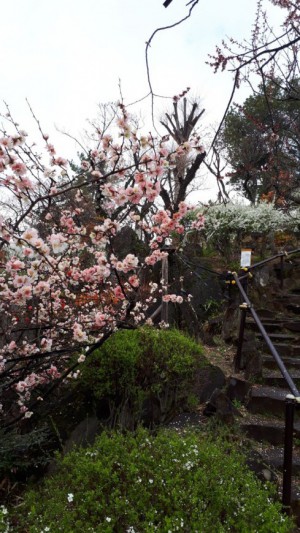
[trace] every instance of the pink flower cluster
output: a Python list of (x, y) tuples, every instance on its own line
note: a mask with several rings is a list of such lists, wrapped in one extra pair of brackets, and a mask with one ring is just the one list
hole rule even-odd
[(165, 302), (169, 302), (182, 304), (183, 302), (183, 297), (175, 294), (167, 294), (163, 296), (162, 299)]
[[(37, 393), (37, 389), (67, 373), (72, 356), (86, 349), (91, 350), (120, 327), (133, 327), (146, 322), (148, 309), (163, 295), (161, 285), (152, 282), (146, 287), (147, 271), (158, 262), (169, 257), (164, 245), (170, 236), (183, 234), (185, 230), (184, 218), (190, 207), (183, 201), (176, 212), (163, 209), (157, 200), (167, 171), (175, 166), (178, 158), (199, 148), (196, 142), (188, 143), (175, 149), (164, 140), (138, 135), (124, 107), (121, 104), (118, 124), (120, 135), (116, 142), (109, 133), (97, 131), (97, 140), (80, 166), (79, 174), (72, 174), (66, 160), (56, 155), (56, 151), (46, 134), (42, 135), (46, 148), (46, 159), (24, 147), (25, 134), (5, 135), (0, 139), (0, 187), (5, 188), (11, 202), (11, 211), (7, 206), (7, 217), (0, 215), (0, 269), (0, 315), (5, 324), (5, 342), (0, 343), (0, 370), (6, 390), (13, 390), (21, 412), (31, 416), (30, 403)], [(130, 227), (140, 241), (143, 252), (122, 254), (115, 244), (116, 239), (124, 227)], [(162, 301), (182, 303), (183, 297), (173, 294), (165, 294)], [(77, 363), (84, 363), (85, 355), (77, 355)], [(201, 228), (203, 221), (199, 216), (195, 227)], [(96, 193), (100, 197), (99, 206), (94, 199)], [(70, 375), (74, 377), (79, 374), (72, 371)]]

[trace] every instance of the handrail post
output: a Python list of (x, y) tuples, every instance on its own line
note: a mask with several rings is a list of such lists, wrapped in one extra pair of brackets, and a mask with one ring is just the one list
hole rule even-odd
[(244, 337), (244, 333), (246, 321), (246, 316), (248, 307), (247, 304), (242, 304), (240, 305), (241, 313), (239, 331), (237, 350), (235, 360), (235, 371), (237, 372), (241, 370), (242, 354), (243, 343)]
[(285, 426), (284, 449), (283, 479), (282, 498), (282, 508), (284, 513), (290, 516), (291, 510), (291, 496), (292, 476), (293, 454), (293, 433), (294, 421), (295, 399), (293, 395), (288, 394), (286, 397), (285, 410)]
[[(246, 322), (246, 316), (248, 307), (247, 303), (243, 302), (239, 307), (241, 311), (239, 330), (237, 349), (236, 355), (234, 363), (236, 373), (242, 369), (242, 351), (244, 338), (244, 334)], [(244, 291), (246, 295), (248, 291), (248, 275), (245, 276), (241, 282)], [(248, 272), (248, 268), (244, 268), (240, 271), (244, 273)]]
[(283, 289), (284, 271), (284, 259), (283, 255), (281, 255), (280, 260), (280, 289)]

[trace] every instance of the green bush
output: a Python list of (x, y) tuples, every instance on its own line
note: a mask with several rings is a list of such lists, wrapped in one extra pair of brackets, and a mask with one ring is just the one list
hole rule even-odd
[(26, 494), (23, 506), (19, 506), (18, 515), (9, 517), (12, 530), (21, 533), (61, 532), (66, 533), (129, 533), (156, 532), (165, 533), (178, 531), (198, 533), (219, 533), (223, 532), (240, 533), (282, 533), (292, 531), (292, 525), (289, 519), (281, 515), (279, 503), (273, 501), (274, 494), (269, 486), (264, 486), (246, 466), (237, 445), (217, 438), (209, 438), (198, 432), (177, 433), (173, 430), (160, 430), (155, 438), (146, 429), (140, 429), (135, 433), (103, 433), (92, 447), (73, 451), (58, 461), (58, 472), (51, 478), (46, 479), (42, 486)]
[(121, 330), (108, 339), (101, 348), (94, 353), (86, 362), (82, 371), (81, 382), (93, 395), (96, 400), (101, 401), (105, 400), (109, 403), (110, 423), (111, 427), (119, 426), (129, 429), (134, 429), (139, 423), (143, 423), (151, 427), (156, 424), (164, 422), (170, 418), (177, 409), (185, 407), (194, 400), (193, 391), (194, 380), (196, 372), (208, 364), (202, 353), (202, 347), (193, 340), (176, 330), (158, 330), (150, 328), (141, 328), (134, 330)]

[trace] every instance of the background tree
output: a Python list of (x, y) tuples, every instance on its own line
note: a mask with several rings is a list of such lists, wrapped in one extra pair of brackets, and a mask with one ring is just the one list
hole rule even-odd
[[(161, 122), (171, 138), (176, 148), (181, 147), (180, 151), (176, 151), (175, 165), (171, 168), (167, 169), (161, 184), (161, 190), (160, 194), (164, 202), (165, 208), (171, 211), (177, 210), (180, 202), (185, 201), (191, 185), (194, 182), (201, 164), (205, 160), (206, 153), (202, 145), (200, 145), (200, 136), (197, 132), (196, 127), (205, 110), (200, 108), (199, 101), (188, 101), (186, 94), (189, 90), (189, 88), (177, 97), (173, 97), (173, 112), (166, 112)], [(190, 150), (192, 146), (196, 147), (196, 154)]]
[[(188, 88), (179, 95), (173, 97), (172, 110), (164, 113), (160, 122), (166, 130), (167, 134), (161, 137), (161, 153), (170, 153), (171, 164), (161, 169), (159, 195), (165, 208), (173, 213), (178, 210), (180, 202), (185, 201), (197, 177), (197, 173), (206, 154), (202, 144), (200, 144), (200, 135), (196, 128), (205, 110), (200, 108), (200, 101), (196, 99), (187, 99)], [(115, 117), (117, 106), (113, 104), (101, 106), (101, 116), (91, 123), (94, 131), (110, 134), (113, 121), (108, 121), (107, 115)], [(83, 166), (85, 167), (88, 160), (90, 172), (97, 171), (105, 174), (105, 161), (94, 161), (92, 153), (81, 144), (79, 156)], [(95, 183), (90, 189), (91, 201), (99, 212), (103, 211), (103, 197), (99, 184)], [(71, 167), (78, 176), (78, 183), (82, 179), (82, 175), (86, 176), (87, 169), (71, 163)], [(135, 127), (137, 133), (140, 129), (139, 120), (133, 116), (131, 122)], [(145, 145), (153, 140), (151, 136), (141, 135), (142, 141)], [(151, 204), (145, 202), (141, 216), (146, 216)], [(139, 154), (137, 150), (134, 155), (134, 162), (138, 170), (139, 164)], [(114, 183), (122, 184), (122, 177), (114, 177)], [(96, 141), (91, 133), (87, 134), (88, 140)]]
[[(255, 101), (254, 108), (261, 107), (261, 115), (266, 115), (267, 125), (264, 137), (252, 128), (252, 137), (248, 139), (250, 143), (248, 147), (244, 144), (241, 150), (245, 152), (243, 156), (235, 153), (237, 166), (234, 171), (240, 170), (233, 177), (240, 185), (239, 176), (243, 173), (244, 192), (252, 203), (257, 200), (255, 191), (269, 180), (263, 178), (260, 170), (266, 170), (264, 161), (265, 157), (270, 161), (269, 153), (273, 156), (274, 168), (273, 180), (278, 200), (283, 192), (282, 184), (285, 180), (289, 185), (287, 193), (297, 188), (297, 184), (290, 184), (295, 178), (288, 173), (293, 165), (291, 161), (292, 152), (295, 148), (297, 129), (294, 124), (284, 126), (295, 130), (287, 136), (287, 144), (291, 143), (293, 147), (285, 146), (281, 138), (277, 139), (277, 120), (280, 113), (286, 116), (295, 112), (290, 105), (291, 101), (299, 102), (299, 53), (300, 35), (298, 30), (300, 17), (300, 4), (291, 0), (270, 0), (272, 4), (282, 9), (282, 22), (275, 30), (270, 20), (269, 14), (266, 8), (268, 3), (263, 0), (258, 0), (256, 17), (250, 39), (245, 38), (242, 42), (238, 42), (233, 38), (225, 40), (216, 49), (216, 54), (210, 57), (209, 63), (215, 71), (222, 70), (232, 71), (234, 77), (233, 88), (222, 119), (217, 129), (212, 144), (214, 158), (219, 157), (217, 147), (224, 123), (233, 101), (237, 90), (242, 84), (249, 86), (254, 96), (257, 92), (266, 99), (264, 104)], [(246, 122), (240, 123), (242, 111), (232, 115), (230, 121), (232, 125), (246, 127)], [(288, 165), (283, 164), (279, 167), (275, 162), (282, 153)], [(298, 201), (297, 194), (292, 193), (292, 198), (287, 198), (287, 204)], [(238, 159), (244, 160), (245, 168), (238, 168)], [(276, 103), (276, 98), (288, 102), (285, 107), (282, 101), (277, 107)], [(258, 135), (257, 141), (265, 145), (258, 148), (254, 135)], [(275, 192), (267, 188), (266, 194)], [(250, 112), (254, 111), (249, 101)], [(281, 117), (279, 123), (280, 128), (283, 122)], [(262, 133), (265, 126), (262, 122)]]
[(243, 105), (233, 107), (226, 117), (222, 134), (222, 143), (225, 148), (228, 162), (232, 168), (230, 175), (230, 184), (254, 205), (261, 200), (274, 201), (277, 206), (289, 208), (300, 203), (300, 97), (300, 91), (299, 80), (295, 80), (286, 87), (283, 80), (275, 80), (260, 88), (258, 92), (246, 99)]

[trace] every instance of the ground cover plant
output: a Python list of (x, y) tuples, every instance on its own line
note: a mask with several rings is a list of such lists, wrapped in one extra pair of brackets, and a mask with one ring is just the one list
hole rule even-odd
[(90, 532), (166, 532), (180, 531), (205, 533), (229, 531), (243, 533), (283, 533), (293, 530), (289, 519), (281, 515), (279, 503), (273, 501), (274, 492), (270, 487), (262, 485), (248, 469), (237, 445), (218, 437), (209, 437), (201, 432), (191, 431), (179, 435), (175, 430), (160, 430), (155, 436), (146, 430), (140, 429), (135, 433), (103, 432), (92, 447), (73, 451), (58, 461), (58, 471), (54, 476), (46, 479), (42, 485), (26, 493), (24, 503), (7, 516), (13, 530), (20, 533), (61, 532), (65, 533)]
[(203, 348), (191, 338), (176, 330), (159, 330), (147, 327), (134, 330), (120, 330), (113, 335), (97, 350), (90, 357), (82, 369), (79, 385), (83, 384), (91, 393), (96, 401), (107, 400), (109, 407), (109, 422), (112, 427), (118, 425), (124, 428), (133, 429), (140, 423), (145, 423), (149, 426), (165, 422), (177, 411), (186, 407), (197, 401), (195, 394), (195, 375), (209, 365), (203, 354)]

